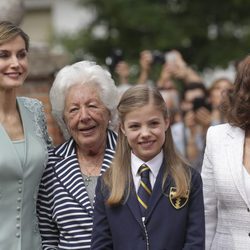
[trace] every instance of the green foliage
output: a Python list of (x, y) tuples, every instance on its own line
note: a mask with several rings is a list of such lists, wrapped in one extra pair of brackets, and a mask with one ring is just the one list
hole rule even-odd
[[(119, 48), (123, 50), (127, 61), (138, 63), (139, 54), (143, 49), (166, 51), (172, 49), (177, 49), (181, 52), (188, 63), (195, 65), (200, 69), (209, 66), (213, 67), (217, 65), (226, 66), (228, 62), (238, 59), (247, 54), (249, 50), (250, 30), (250, 17), (248, 11), (250, 8), (250, 1), (246, 0), (211, 0), (207, 1), (193, 0), (138, 0), (134, 1), (130, 0), (80, 0), (81, 4), (87, 7), (95, 9), (96, 14), (95, 18), (88, 28), (82, 31), (75, 38), (63, 37), (63, 44), (72, 52), (76, 52), (79, 48), (83, 48), (83, 53), (92, 54), (98, 62), (103, 63), (105, 59), (111, 52), (113, 48)], [(98, 37), (94, 35), (95, 31), (98, 26), (106, 27), (107, 33), (102, 37)]]

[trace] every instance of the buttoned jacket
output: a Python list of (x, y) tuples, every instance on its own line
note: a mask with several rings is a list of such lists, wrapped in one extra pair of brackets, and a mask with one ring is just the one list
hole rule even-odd
[[(43, 249), (49, 250), (50, 249), (73, 249), (75, 250), (90, 249), (91, 238), (93, 222), (93, 211), (83, 179), (76, 153), (76, 144), (72, 137), (71, 139), (55, 148), (49, 152), (49, 156), (48, 163), (41, 182), (38, 203), (39, 225), (42, 238)], [(107, 142), (101, 169), (101, 174), (110, 166), (115, 150), (117, 135), (108, 129), (107, 136)]]
[(51, 141), (48, 135), (43, 108), (41, 102), (37, 100), (29, 98), (19, 97), (17, 103), (23, 125), (24, 133), (24, 150), (25, 154), (22, 162), (11, 140), (2, 125), (0, 123), (0, 250), (37, 250), (41, 249), (41, 239), (38, 228), (38, 223), (36, 213), (36, 205), (37, 195), (41, 177), (46, 165), (48, 155), (47, 148), (51, 146)]
[(229, 124), (224, 124), (210, 127), (207, 133), (206, 147), (202, 171), (202, 175), (204, 186), (205, 218), (206, 222), (206, 249), (221, 250), (221, 249), (234, 250), (250, 250), (250, 204), (246, 194), (243, 179), (243, 151), (244, 147), (245, 131), (237, 127), (230, 126)]
[(163, 190), (162, 187), (162, 180), (163, 174), (161, 168), (156, 180), (148, 205), (147, 212), (144, 219), (142, 219), (139, 204), (135, 190), (132, 186), (131, 191), (125, 203), (111, 208), (106, 202), (109, 192), (100, 179), (96, 189), (96, 196), (94, 214), (94, 224), (91, 250), (172, 250), (203, 250), (205, 247), (205, 235), (204, 210), (201, 175), (196, 171), (192, 171), (191, 187), (188, 199), (185, 202), (170, 200), (171, 192), (175, 186), (172, 179), (168, 176)]

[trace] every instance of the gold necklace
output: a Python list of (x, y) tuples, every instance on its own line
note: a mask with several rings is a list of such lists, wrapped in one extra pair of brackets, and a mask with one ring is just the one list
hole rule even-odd
[[(97, 164), (97, 166), (90, 167), (86, 167), (86, 166), (80, 159), (79, 163), (81, 172), (82, 172), (83, 179), (86, 187), (89, 186), (90, 182), (92, 182), (92, 178), (95, 176), (98, 176), (100, 172), (102, 164), (101, 166), (101, 164)], [(91, 169), (91, 171), (88, 170)]]
[[(88, 172), (86, 168), (85, 168), (83, 173), (82, 171), (83, 175), (83, 179), (86, 187), (89, 186), (90, 182), (92, 182), (92, 178), (99, 175), (94, 174), (95, 169), (100, 167), (98, 166), (93, 168), (94, 169), (92, 172)], [(85, 174), (86, 173), (88, 174)]]
[[(100, 172), (103, 160), (103, 155), (101, 156), (95, 157), (90, 161), (83, 157), (82, 156), (82, 155), (78, 153), (78, 160), (80, 167), (80, 169), (83, 175), (83, 179), (85, 184), (85, 186), (89, 186), (89, 184), (92, 180), (93, 175), (94, 176), (98, 176)], [(90, 170), (92, 171), (89, 171)]]
[(92, 180), (90, 176), (84, 176), (83, 178), (85, 186), (88, 187), (90, 183)]

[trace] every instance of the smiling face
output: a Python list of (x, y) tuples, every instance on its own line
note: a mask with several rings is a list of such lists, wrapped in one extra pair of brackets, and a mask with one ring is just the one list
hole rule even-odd
[(66, 124), (70, 134), (76, 142), (77, 145), (81, 150), (94, 151), (96, 152), (101, 146), (105, 145), (106, 137), (106, 133), (110, 116), (109, 110), (105, 107), (100, 98), (98, 89), (94, 86), (77, 84), (72, 86), (68, 91), (65, 101), (64, 118)]
[(21, 86), (26, 78), (28, 73), (28, 66), (27, 53), (24, 40), (21, 36), (16, 36), (16, 37), (9, 41), (0, 45), (0, 89), (10, 89)]
[(157, 107), (151, 103), (132, 111), (127, 113), (124, 120), (123, 124), (121, 126), (122, 131), (126, 137), (131, 148), (133, 153), (142, 160), (146, 162), (153, 158), (160, 152), (165, 141), (165, 132), (169, 126), (169, 119), (165, 118), (161, 110), (157, 109)]

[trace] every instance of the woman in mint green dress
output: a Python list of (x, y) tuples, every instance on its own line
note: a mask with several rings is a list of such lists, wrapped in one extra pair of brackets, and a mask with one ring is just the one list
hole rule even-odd
[(28, 61), (27, 56), (29, 45), (29, 37), (18, 27), (6, 21), (0, 22), (0, 250), (34, 250), (41, 249), (41, 240), (38, 228), (36, 214), (36, 199), (41, 176), (47, 161), (47, 150), (51, 145), (51, 141), (48, 135), (42, 103), (34, 99), (23, 97), (17, 97), (16, 89), (23, 85), (28, 73)]

